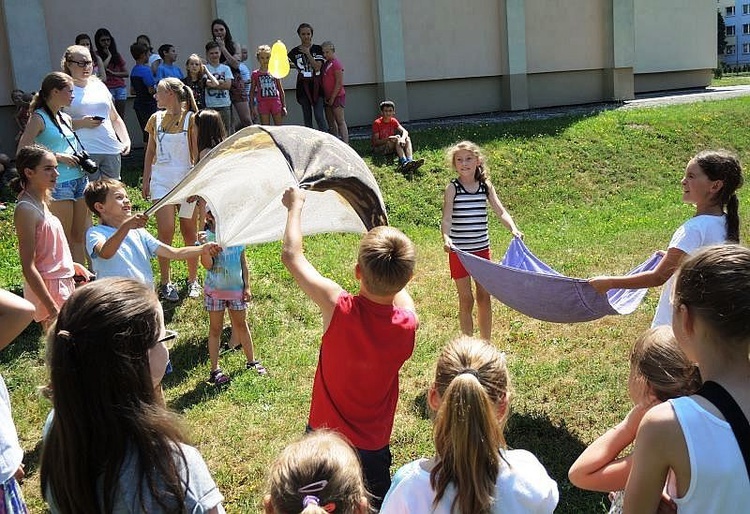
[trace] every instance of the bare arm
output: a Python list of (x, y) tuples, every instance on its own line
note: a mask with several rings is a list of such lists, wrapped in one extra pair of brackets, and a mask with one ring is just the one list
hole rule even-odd
[[(626, 485), (623, 513), (628, 514), (656, 513), (662, 500), (662, 491), (670, 468), (674, 469), (677, 477), (679, 491), (682, 475), (686, 484), (690, 482), (689, 471), (689, 461), (684, 436), (670, 404), (664, 403), (650, 410), (644, 417), (638, 430), (633, 455), (632, 469)], [(683, 476), (684, 469), (676, 469), (680, 461), (686, 462), (688, 474)]]
[(279, 94), (282, 106), (282, 116), (286, 116), (287, 113), (286, 108), (286, 103), (285, 92), (282, 84), (280, 79), (276, 79), (277, 89), (279, 92)]
[(39, 114), (33, 113), (28, 122), (23, 133), (20, 138), (18, 144), (18, 151), (25, 146), (33, 144), (35, 139), (44, 129), (44, 122)]
[(0, 288), (0, 328), (0, 349), (4, 348), (18, 336), (28, 325), (32, 321), (35, 310), (35, 306), (23, 298)]
[(343, 70), (335, 70), (334, 75), (335, 79), (335, 83), (334, 88), (330, 96), (327, 100), (330, 106), (333, 102), (333, 101), (337, 96), (343, 85)]
[(149, 133), (148, 143), (145, 152), (142, 179), (142, 193), (144, 198), (148, 199), (150, 195), (150, 184), (153, 162), (156, 151), (155, 134)]
[(592, 278), (588, 281), (598, 292), (603, 294), (610, 289), (616, 288), (633, 289), (654, 287), (663, 285), (674, 273), (677, 268), (687, 254), (681, 250), (673, 247), (669, 249), (655, 269), (627, 276), (605, 276)]
[(34, 262), (35, 257), (36, 227), (40, 216), (32, 207), (22, 204), (17, 206), (13, 216), (16, 229), (20, 259), (24, 278), (31, 289), (53, 318), (57, 315), (58, 307), (48, 290), (41, 275)]
[(97, 243), (93, 249), (94, 253), (99, 257), (103, 259), (110, 259), (116, 254), (125, 238), (131, 230), (145, 227), (149, 218), (144, 214), (138, 214), (128, 218), (106, 241)]
[(282, 202), (288, 210), (287, 221), (283, 238), (282, 255), (282, 261), (304, 293), (314, 301), (321, 310), (324, 323), (324, 331), (328, 328), (339, 296), (343, 292), (343, 288), (335, 282), (321, 275), (313, 265), (308, 261), (303, 252), (301, 224), (301, 213), (305, 197), (304, 192), (298, 188), (290, 187), (285, 191)]
[(188, 246), (177, 248), (172, 247), (168, 245), (160, 245), (156, 251), (157, 256), (175, 260), (185, 260), (192, 257), (196, 257), (206, 255), (212, 257), (216, 256), (221, 251), (221, 247), (217, 244), (212, 242), (197, 246)]
[(241, 255), (241, 265), (243, 281), (244, 286), (243, 289), (243, 301), (248, 302), (252, 297), (248, 266), (245, 251)]
[(131, 141), (125, 124), (114, 106), (114, 102), (110, 101), (110, 111), (109, 116), (115, 132), (118, 138), (123, 145), (121, 155), (125, 156), (130, 153)]
[(215, 76), (209, 71), (207, 67), (203, 63), (202, 68), (202, 73), (205, 75), (206, 79), (206, 83), (208, 86), (216, 88), (219, 84), (219, 82)]
[(517, 228), (510, 214), (500, 201), (493, 184), (487, 180), (486, 184), (488, 191), (488, 199), (490, 206), (508, 230), (512, 233), (514, 237), (523, 237), (523, 233)]
[(97, 76), (102, 82), (106, 81), (106, 69), (104, 64), (101, 58), (96, 52), (93, 52), (93, 58), (96, 62), (97, 68)]
[(452, 217), (453, 205), (456, 193), (456, 189), (452, 182), (445, 187), (442, 214), (441, 230), (443, 238), (444, 251), (449, 252), (451, 251), (452, 242), (450, 238), (450, 230), (452, 223)]
[(620, 423), (603, 434), (587, 447), (570, 468), (568, 475), (571, 483), (582, 489), (605, 492), (621, 490), (625, 487), (632, 464), (632, 456), (628, 455), (622, 458), (618, 458), (621, 452), (635, 440), (638, 425), (651, 405), (636, 405)]

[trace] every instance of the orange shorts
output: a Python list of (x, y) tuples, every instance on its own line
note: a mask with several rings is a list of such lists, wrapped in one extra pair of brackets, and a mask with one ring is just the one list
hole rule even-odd
[[(469, 276), (469, 272), (465, 269), (456, 252), (451, 251), (449, 254), (449, 263), (451, 278), (457, 280)], [(469, 252), (471, 254), (490, 261), (490, 248), (486, 249), (475, 252)]]

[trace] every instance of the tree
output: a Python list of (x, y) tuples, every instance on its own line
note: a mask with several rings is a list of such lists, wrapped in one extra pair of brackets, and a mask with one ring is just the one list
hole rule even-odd
[(721, 12), (717, 11), (717, 55), (724, 55), (725, 50), (727, 45), (726, 36), (726, 26)]

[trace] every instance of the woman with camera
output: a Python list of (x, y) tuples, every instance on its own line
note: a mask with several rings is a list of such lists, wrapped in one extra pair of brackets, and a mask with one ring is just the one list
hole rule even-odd
[(73, 101), (65, 110), (72, 118), (72, 125), (86, 150), (97, 164), (99, 169), (88, 177), (90, 181), (102, 178), (120, 179), (121, 155), (129, 154), (131, 142), (124, 122), (116, 110), (111, 94), (105, 85), (93, 73), (93, 61), (89, 50), (83, 46), (75, 45), (67, 48), (61, 60), (61, 70), (71, 76), (74, 84)]
[(18, 150), (37, 142), (52, 151), (56, 159), (59, 175), (54, 182), (49, 209), (61, 222), (74, 261), (84, 263), (85, 259), (84, 237), (89, 215), (83, 196), (88, 180), (81, 165), (97, 168), (91, 159), (81, 159), (83, 150), (72, 128), (72, 119), (61, 110), (70, 105), (73, 98), (74, 83), (70, 76), (61, 72), (51, 72), (43, 79), (40, 90), (35, 94), (30, 107), (33, 113), (19, 141)]

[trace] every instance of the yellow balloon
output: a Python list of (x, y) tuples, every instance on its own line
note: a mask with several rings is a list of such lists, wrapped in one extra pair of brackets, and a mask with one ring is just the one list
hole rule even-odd
[(281, 40), (277, 40), (273, 45), (271, 50), (271, 54), (268, 66), (269, 73), (276, 78), (281, 79), (285, 78), (289, 74), (290, 68), (289, 60), (288, 60), (286, 47)]

